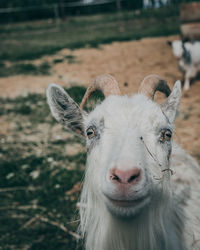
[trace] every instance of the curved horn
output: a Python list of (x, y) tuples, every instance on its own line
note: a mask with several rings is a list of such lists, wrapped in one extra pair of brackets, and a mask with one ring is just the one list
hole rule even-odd
[(112, 95), (121, 95), (121, 93), (117, 82), (114, 77), (108, 74), (104, 74), (96, 77), (91, 83), (87, 89), (87, 90), (84, 96), (80, 105), (80, 108), (83, 109), (85, 103), (89, 97), (93, 92), (97, 90), (101, 90), (106, 98), (107, 96)]
[(151, 74), (153, 75), (147, 75), (149, 76), (145, 77), (141, 84), (139, 89), (139, 93), (146, 95), (149, 98), (153, 100), (155, 95), (156, 91), (159, 91), (163, 93), (168, 97), (170, 95), (171, 91), (166, 81), (159, 76), (157, 75), (155, 75)]

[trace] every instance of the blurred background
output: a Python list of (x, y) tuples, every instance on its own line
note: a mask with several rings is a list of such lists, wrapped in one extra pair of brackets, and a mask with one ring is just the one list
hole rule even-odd
[[(91, 79), (100, 74), (107, 73), (112, 74), (117, 79), (124, 94), (133, 94), (137, 92), (140, 83), (146, 75), (154, 73), (160, 75), (166, 79), (171, 87), (177, 79), (183, 80), (183, 74), (179, 71), (177, 59), (173, 56), (172, 49), (167, 42), (179, 39), (184, 39), (190, 41), (199, 40), (200, 6), (198, 2), (174, 0), (46, 0), (0, 0), (0, 202), (0, 249), (5, 250), (37, 250), (84, 249), (82, 242), (76, 232), (79, 220), (78, 212), (79, 206), (78, 200), (84, 175), (86, 157), (85, 142), (57, 124), (52, 117), (46, 103), (45, 90), (49, 83), (56, 83), (64, 87), (72, 97), (79, 103)], [(183, 93), (174, 139), (186, 149), (200, 164), (200, 140), (199, 136), (200, 120), (200, 79), (197, 75), (193, 80), (190, 89)], [(87, 110), (91, 109), (97, 99), (102, 99), (101, 95), (97, 93), (87, 105)]]

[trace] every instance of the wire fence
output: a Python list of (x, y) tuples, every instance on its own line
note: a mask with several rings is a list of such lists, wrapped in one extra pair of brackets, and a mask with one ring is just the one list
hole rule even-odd
[(66, 15), (71, 13), (74, 14), (74, 12), (79, 12), (84, 8), (91, 8), (97, 6), (99, 7), (104, 6), (104, 8), (108, 7), (110, 5), (116, 9), (120, 9), (121, 2), (125, 1), (123, 0), (103, 0), (95, 1), (87, 0), (89, 1), (68, 2), (63, 2), (46, 5), (38, 6), (16, 7), (4, 8), (0, 8), (0, 21), (2, 21), (8, 19), (17, 19), (16, 17), (21, 14), (23, 16), (25, 12), (25, 16), (32, 15), (31, 13), (35, 12), (36, 13), (40, 15), (38, 15), (39, 19), (42, 12), (44, 17), (50, 17), (55, 18), (57, 21), (61, 18), (66, 17)]
[(0, 22), (4, 22), (21, 21), (37, 19), (52, 18), (58, 21), (62, 18), (65, 18), (70, 15), (89, 14), (99, 13), (100, 12), (119, 11), (122, 9), (134, 10), (139, 9), (154, 8), (158, 8), (162, 6), (173, 4), (177, 2), (178, 3), (192, 1), (190, 0), (139, 0), (135, 1), (131, 0), (84, 0), (65, 2), (64, 0), (60, 0), (58, 3), (38, 5), (32, 6), (16, 7), (4, 8), (0, 8)]
[(64, 3), (60, 4), (57, 4), (59, 3), (54, 4), (38, 6), (20, 7), (4, 8), (0, 8), (0, 13), (10, 13), (26, 11), (38, 10), (49, 9), (59, 8), (60, 6), (68, 8), (73, 7), (91, 6), (112, 3), (117, 2), (114, 0), (102, 0), (97, 2), (90, 1), (86, 2), (81, 1), (77, 2)]

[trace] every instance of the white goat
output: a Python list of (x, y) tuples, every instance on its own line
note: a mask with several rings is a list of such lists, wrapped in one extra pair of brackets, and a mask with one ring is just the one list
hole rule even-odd
[(179, 58), (179, 66), (180, 70), (184, 73), (184, 90), (188, 90), (190, 87), (190, 82), (191, 78), (195, 78), (200, 70), (200, 41), (188, 42), (184, 42), (180, 40), (176, 40), (172, 42), (169, 41), (168, 44), (172, 46), (172, 50), (174, 55), (178, 60)]
[[(101, 75), (90, 85), (84, 97), (80, 108), (61, 87), (54, 84), (50, 85), (47, 91), (48, 102), (53, 116), (66, 127), (85, 137), (88, 152), (87, 165), (81, 198), (80, 215), (81, 219), (80, 231), (86, 239), (86, 250), (92, 250), (200, 250), (200, 169), (196, 161), (171, 140), (174, 128), (174, 122), (181, 95), (181, 83), (177, 81), (171, 93), (167, 83), (158, 76), (150, 75), (143, 80), (138, 94), (131, 96), (122, 96), (116, 81), (111, 75)], [(102, 89), (106, 99), (89, 114), (82, 110), (84, 103), (91, 93), (97, 89)], [(153, 101), (154, 95), (158, 89), (169, 97), (161, 106)]]

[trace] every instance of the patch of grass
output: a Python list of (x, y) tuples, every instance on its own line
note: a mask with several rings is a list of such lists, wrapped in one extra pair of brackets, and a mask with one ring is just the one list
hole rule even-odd
[[(65, 89), (70, 96), (79, 104), (80, 104), (84, 95), (86, 91), (86, 89), (85, 87), (77, 86), (73, 86), (75, 87), (70, 87), (72, 88)], [(104, 97), (101, 91), (95, 91), (91, 96), (88, 102), (86, 103), (85, 108), (86, 111), (90, 111), (94, 108), (94, 104), (95, 105), (100, 102), (100, 101), (104, 99)]]
[(66, 90), (67, 92), (72, 98), (73, 99), (74, 99), (79, 105), (86, 91), (86, 88), (82, 86), (74, 86), (70, 88), (65, 88), (65, 92)]
[(55, 64), (63, 62), (65, 60), (62, 58), (57, 58), (53, 60), (54, 65)]
[(70, 54), (68, 55), (67, 55), (63, 58), (58, 58), (53, 60), (54, 65), (55, 64), (60, 63), (64, 61), (66, 59), (68, 64), (79, 63), (79, 61), (77, 61), (75, 56)]
[(77, 61), (75, 56), (70, 54), (68, 55), (65, 56), (65, 57), (67, 60), (68, 64), (79, 63), (79, 61)]
[[(50, 111), (46, 103), (46, 96), (38, 94), (29, 94), (29, 95), (12, 99), (6, 98), (0, 98), (0, 109), (7, 118), (7, 122), (15, 125), (10, 131), (9, 135), (0, 133), (0, 197), (1, 201), (0, 210), (0, 249), (46, 249), (53, 250), (57, 249), (84, 250), (81, 240), (78, 244), (76, 239), (62, 229), (64, 227), (73, 232), (76, 232), (78, 224), (70, 222), (78, 219), (78, 210), (76, 206), (80, 193), (79, 190), (67, 195), (67, 192), (73, 190), (74, 185), (82, 181), (84, 173), (84, 167), (86, 159), (86, 153), (84, 150), (67, 156), (65, 148), (84, 143), (79, 138), (74, 136), (60, 128), (59, 132), (54, 131), (54, 120), (50, 115)], [(76, 101), (79, 102), (82, 94), (85, 92), (85, 88), (73, 87), (67, 90), (73, 98), (76, 97)], [(57, 132), (60, 136), (57, 140)], [(20, 130), (16, 126), (20, 125)]]
[[(21, 115), (26, 116), (31, 120), (31, 124), (50, 122), (54, 125), (55, 121), (51, 116), (49, 118), (50, 111), (46, 101), (46, 97), (44, 95), (35, 93), (31, 93), (26, 96), (20, 96), (14, 99), (6, 98), (0, 98), (0, 115), (3, 115), (13, 113)], [(79, 104), (80, 104), (83, 97), (86, 91), (86, 88), (81, 86), (72, 86), (74, 87), (67, 88), (65, 89), (70, 96)], [(92, 109), (95, 104), (99, 101), (104, 99), (103, 94), (99, 91), (97, 91), (91, 95), (90, 101), (86, 104), (85, 110), (88, 111)]]
[(32, 124), (45, 122), (49, 113), (49, 108), (47, 105), (45, 96), (40, 94), (29, 94), (26, 96), (20, 96), (15, 99), (8, 99), (10, 98), (5, 99), (1, 98), (0, 101), (0, 114), (3, 115), (11, 113), (13, 113), (28, 116), (31, 121)]
[(138, 15), (132, 11), (126, 11), (119, 13), (104, 14), (100, 15), (84, 17), (72, 17), (66, 22), (60, 22), (60, 24), (50, 23), (42, 20), (38, 26), (38, 22), (21, 23), (9, 25), (1, 25), (0, 28), (1, 36), (0, 40), (1, 46), (0, 54), (1, 60), (17, 61), (20, 60), (31, 60), (46, 55), (50, 55), (64, 48), (74, 49), (84, 47), (97, 47), (101, 44), (108, 43), (115, 41), (123, 41), (139, 39), (144, 37), (153, 36), (159, 36), (175, 34), (179, 33), (179, 22), (178, 7), (172, 6), (158, 9), (141, 11)]
[(4, 63), (0, 61), (0, 68), (3, 67), (5, 67), (5, 63)]
[[(12, 245), (16, 249), (23, 249), (25, 245), (29, 245), (29, 249), (56, 249), (66, 249), (66, 248), (75, 250), (77, 246), (76, 240), (56, 226), (50, 223), (52, 221), (65, 226), (70, 230), (75, 231), (74, 225), (66, 224), (73, 219), (72, 215), (74, 210), (76, 210), (76, 203), (72, 200), (66, 200), (65, 192), (73, 187), (73, 185), (79, 181), (83, 173), (78, 168), (70, 171), (62, 168), (63, 160), (57, 156), (57, 160), (61, 161), (54, 169), (50, 169), (50, 165), (47, 160), (49, 156), (43, 157), (37, 157), (34, 155), (24, 158), (16, 151), (14, 155), (8, 154), (10, 158), (6, 159), (0, 160), (0, 167), (1, 171), (0, 180), (0, 186), (1, 190), (11, 189), (11, 191), (0, 193), (1, 202), (0, 221), (1, 225), (0, 232), (0, 243), (1, 247), (6, 246), (3, 249)], [(33, 217), (38, 218), (29, 225), (25, 226)], [(41, 217), (46, 218), (47, 222), (39, 221)], [(76, 194), (73, 199), (77, 200), (79, 194)], [(34, 177), (33, 173), (38, 173), (38, 178)], [(81, 246), (77, 249), (82, 249)]]
[(49, 75), (50, 73), (51, 66), (50, 65), (48, 62), (44, 62), (40, 64), (37, 69), (37, 74), (40, 75), (40, 74), (43, 75)]
[(14, 64), (10, 66), (6, 66), (5, 64), (1, 66), (0, 67), (0, 77), (5, 77), (9, 76), (22, 74), (27, 75), (46, 75), (50, 74), (50, 69), (51, 67), (49, 63), (48, 62), (44, 62), (38, 65), (36, 65), (29, 63), (24, 63)]

